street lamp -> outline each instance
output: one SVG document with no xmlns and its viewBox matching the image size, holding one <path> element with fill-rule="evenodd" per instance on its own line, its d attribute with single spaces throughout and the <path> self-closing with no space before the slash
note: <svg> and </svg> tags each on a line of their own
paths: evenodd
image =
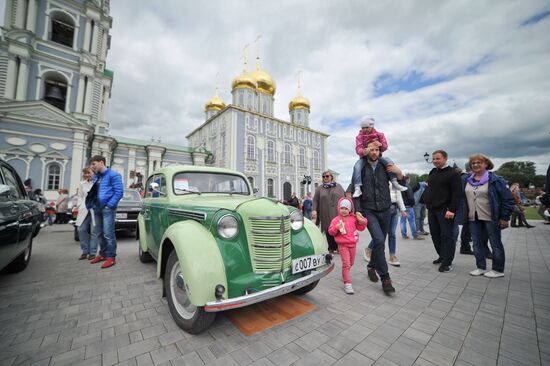
<svg viewBox="0 0 550 366">
<path fill-rule="evenodd" d="M 426 163 L 431 164 L 433 161 L 434 160 L 430 161 L 429 159 L 430 155 L 426 152 L 423 156 L 426 162 Z"/>
<path fill-rule="evenodd" d="M 308 191 L 309 193 L 309 185 L 310 185 L 312 181 L 312 177 L 309 175 L 304 175 L 303 177 L 303 181 L 302 179 L 301 184 L 306 185 L 306 195 Z"/>
</svg>

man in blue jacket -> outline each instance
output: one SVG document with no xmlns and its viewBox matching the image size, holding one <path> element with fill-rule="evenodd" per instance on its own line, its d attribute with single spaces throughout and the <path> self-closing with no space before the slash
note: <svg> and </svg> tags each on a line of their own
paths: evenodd
<svg viewBox="0 0 550 366">
<path fill-rule="evenodd" d="M 112 170 L 106 166 L 106 159 L 102 156 L 96 155 L 91 158 L 91 167 L 95 174 L 93 179 L 94 185 L 90 191 L 90 196 L 87 200 L 87 207 L 93 212 L 92 239 L 99 241 L 100 252 L 96 258 L 90 262 L 92 264 L 104 261 L 102 268 L 108 268 L 116 264 L 116 253 L 117 245 L 115 233 L 115 220 L 117 205 L 123 196 L 124 190 L 120 174 Z"/>
</svg>

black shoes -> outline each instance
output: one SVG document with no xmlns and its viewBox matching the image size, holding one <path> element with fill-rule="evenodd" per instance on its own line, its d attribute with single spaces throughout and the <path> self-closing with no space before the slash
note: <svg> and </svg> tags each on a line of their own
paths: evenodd
<svg viewBox="0 0 550 366">
<path fill-rule="evenodd" d="M 431 263 L 436 264 L 441 264 L 442 262 L 442 260 L 443 259 L 439 258 L 435 260 Z"/>
<path fill-rule="evenodd" d="M 526 228 L 533 228 L 536 226 L 530 225 L 526 225 Z"/>
<path fill-rule="evenodd" d="M 373 268 L 368 268 L 367 274 L 368 274 L 369 279 L 373 282 L 378 282 L 379 279 L 375 269 Z"/>
<path fill-rule="evenodd" d="M 473 255 L 474 254 L 472 250 L 470 249 L 465 250 L 467 249 L 463 250 L 460 250 L 460 254 L 471 255 Z"/>
<path fill-rule="evenodd" d="M 447 266 L 441 265 L 439 268 L 439 272 L 446 273 L 451 272 L 453 268 L 452 265 Z"/>
<path fill-rule="evenodd" d="M 392 285 L 392 283 L 391 279 L 385 279 L 383 280 L 382 281 L 382 288 L 385 294 L 386 293 L 394 293 L 395 291 L 395 289 Z"/>
</svg>

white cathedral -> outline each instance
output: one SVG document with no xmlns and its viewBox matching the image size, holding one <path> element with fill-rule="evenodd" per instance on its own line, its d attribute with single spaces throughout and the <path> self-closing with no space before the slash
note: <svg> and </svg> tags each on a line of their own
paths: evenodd
<svg viewBox="0 0 550 366">
<path fill-rule="evenodd" d="M 217 91 L 212 99 L 205 104 L 206 121 L 186 136 L 193 147 L 203 147 L 212 152 L 214 159 L 213 165 L 238 170 L 244 173 L 260 195 L 287 200 L 293 191 L 301 198 L 309 191 L 313 192 L 321 178 L 322 172 L 326 169 L 327 153 L 327 139 L 329 135 L 309 127 L 310 102 L 302 95 L 299 84 L 297 94 L 289 103 L 290 122 L 273 116 L 274 97 L 276 90 L 276 84 L 273 78 L 261 68 L 258 57 L 255 71 L 247 71 L 245 61 L 245 69 L 232 81 L 232 104 L 226 105 L 219 97 Z"/>
</svg>

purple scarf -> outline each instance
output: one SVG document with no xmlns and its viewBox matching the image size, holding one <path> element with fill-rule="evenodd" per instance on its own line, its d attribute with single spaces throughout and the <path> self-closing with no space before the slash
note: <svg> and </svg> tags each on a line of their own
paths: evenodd
<svg viewBox="0 0 550 366">
<path fill-rule="evenodd" d="M 323 183 L 323 188 L 328 189 L 335 187 L 336 187 L 336 182 L 332 182 L 330 183 Z"/>
<path fill-rule="evenodd" d="M 479 181 L 474 180 L 475 173 L 472 173 L 467 179 L 468 183 L 472 186 L 477 187 L 486 184 L 489 180 L 489 171 L 485 171 L 485 172 L 481 177 Z"/>
</svg>

